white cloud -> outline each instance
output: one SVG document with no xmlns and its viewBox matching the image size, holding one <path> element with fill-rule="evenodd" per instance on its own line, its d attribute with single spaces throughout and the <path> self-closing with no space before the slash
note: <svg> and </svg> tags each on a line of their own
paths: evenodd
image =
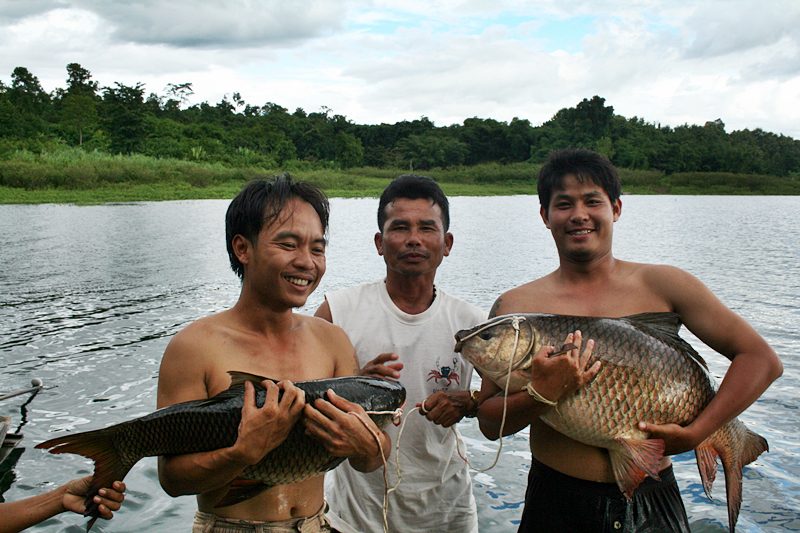
<svg viewBox="0 0 800 533">
<path fill-rule="evenodd" d="M 121 3 L 96 0 L 66 0 L 46 2 L 0 2 L 0 78 L 6 80 L 15 66 L 26 66 L 48 90 L 65 86 L 66 64 L 78 61 L 102 84 L 145 82 L 147 92 L 162 92 L 167 83 L 193 82 L 195 94 L 191 102 L 215 102 L 238 91 L 249 104 L 273 103 L 314 112 L 325 106 L 357 123 L 397 122 L 426 116 L 439 125 L 448 125 L 475 116 L 507 121 L 516 116 L 540 125 L 559 110 L 595 95 L 602 96 L 620 114 L 672 126 L 721 118 L 729 130 L 755 128 L 800 137 L 800 1 L 759 2 L 755 0 L 718 0 L 690 5 L 659 0 L 544 1 L 520 2 L 486 0 L 334 2 L 322 1 L 154 2 Z"/>
<path fill-rule="evenodd" d="M 760 2 L 733 0 L 724 2 L 700 3 L 697 9 L 686 21 L 686 27 L 691 33 L 691 42 L 686 51 L 688 57 L 713 57 L 736 53 L 744 53 L 770 46 L 783 40 L 790 42 L 796 47 L 800 42 L 800 2 Z"/>
<path fill-rule="evenodd" d="M 202 2 L 143 0 L 136 2 L 109 2 L 101 0 L 81 0 L 74 3 L 95 11 L 115 27 L 114 33 L 115 39 L 143 44 L 160 44 L 191 48 L 274 46 L 296 44 L 313 37 L 331 32 L 339 27 L 346 12 L 336 3 L 323 0 L 306 0 L 302 3 L 279 0 L 256 1 L 250 0 L 229 0 L 217 2 Z"/>
</svg>

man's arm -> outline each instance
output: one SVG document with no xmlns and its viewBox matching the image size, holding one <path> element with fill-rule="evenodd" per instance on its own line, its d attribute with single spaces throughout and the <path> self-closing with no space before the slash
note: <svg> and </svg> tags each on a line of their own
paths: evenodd
<svg viewBox="0 0 800 533">
<path fill-rule="evenodd" d="M 170 496 L 202 493 L 223 487 L 239 476 L 246 467 L 257 463 L 270 451 L 281 444 L 298 418 L 305 404 L 303 392 L 287 381 L 276 384 L 266 379 L 262 384 L 267 390 L 265 404 L 259 409 L 255 404 L 255 390 L 252 383 L 245 383 L 244 403 L 237 441 L 230 447 L 201 453 L 159 457 L 158 466 L 160 484 Z M 205 367 L 202 363 L 202 347 L 195 344 L 190 331 L 182 331 L 172 340 L 167 348 L 159 370 L 158 401 L 159 408 L 185 401 L 208 398 L 205 382 Z M 283 389 L 284 394 L 278 402 L 279 389 Z"/>
<path fill-rule="evenodd" d="M 654 267 L 649 282 L 666 295 L 686 327 L 708 346 L 731 360 L 731 364 L 714 398 L 691 424 L 684 427 L 673 424 L 658 425 L 646 423 L 640 424 L 640 428 L 650 433 L 651 438 L 661 438 L 665 440 L 667 454 L 674 454 L 693 449 L 720 427 L 738 415 L 754 402 L 783 371 L 783 367 L 777 355 L 764 339 L 742 318 L 726 306 L 699 280 L 685 271 L 672 267 Z"/>
<path fill-rule="evenodd" d="M 85 510 L 84 501 L 91 482 L 91 475 L 86 477 L 73 480 L 51 491 L 21 500 L 8 503 L 0 503 L 0 515 L 2 519 L 0 523 L 0 533 L 16 533 L 65 511 L 71 511 L 82 515 Z M 110 520 L 113 516 L 113 512 L 119 509 L 124 498 L 125 484 L 120 481 L 115 481 L 110 488 L 100 489 L 99 494 L 95 496 L 93 500 L 98 506 L 100 517 Z"/>
<path fill-rule="evenodd" d="M 321 305 L 317 309 L 313 316 L 323 319 L 330 323 L 334 323 L 333 322 L 332 314 L 330 308 L 326 298 Z"/>
<path fill-rule="evenodd" d="M 433 423 L 445 427 L 449 427 L 455 424 L 469 414 L 476 415 L 481 398 L 480 393 L 477 399 L 473 399 L 469 390 L 460 390 L 458 391 L 439 391 L 434 393 L 429 396 L 421 403 L 417 405 L 420 415 L 424 416 Z"/>
</svg>

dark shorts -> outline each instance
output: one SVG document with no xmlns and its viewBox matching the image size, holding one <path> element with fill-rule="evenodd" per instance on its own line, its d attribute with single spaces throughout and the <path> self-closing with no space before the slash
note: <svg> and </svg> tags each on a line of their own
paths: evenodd
<svg viewBox="0 0 800 533">
<path fill-rule="evenodd" d="M 532 458 L 523 513 L 519 529 L 520 533 L 544 532 L 549 533 L 592 532 L 615 533 L 620 531 L 642 533 L 649 532 L 690 532 L 687 516 L 671 466 L 660 472 L 661 482 L 647 477 L 636 490 L 631 501 L 627 500 L 614 483 L 599 483 L 570 477 L 550 468 Z"/>
</svg>

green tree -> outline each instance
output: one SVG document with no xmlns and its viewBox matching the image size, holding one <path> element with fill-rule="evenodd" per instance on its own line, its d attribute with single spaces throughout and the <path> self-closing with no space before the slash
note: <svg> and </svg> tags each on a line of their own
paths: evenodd
<svg viewBox="0 0 800 533">
<path fill-rule="evenodd" d="M 69 93 L 61 100 L 61 122 L 62 126 L 66 131 L 70 131 L 77 136 L 78 146 L 82 146 L 84 141 L 84 132 L 92 130 L 97 125 L 98 115 L 95 100 L 90 94 L 76 93 Z"/>
<path fill-rule="evenodd" d="M 163 110 L 168 114 L 174 118 L 179 114 L 180 108 L 188 102 L 189 97 L 194 94 L 192 82 L 185 82 L 176 84 L 172 83 L 168 83 L 166 87 L 166 93 L 167 97 L 163 105 Z"/>
<path fill-rule="evenodd" d="M 71 63 L 66 66 L 67 74 L 67 88 L 66 92 L 69 94 L 83 94 L 95 97 L 98 89 L 98 82 L 91 80 L 92 76 L 89 70 L 85 69 L 79 63 Z"/>
<path fill-rule="evenodd" d="M 128 86 L 117 82 L 115 88 L 108 87 L 104 89 L 103 102 L 103 122 L 108 135 L 110 148 L 113 152 L 131 154 L 141 150 L 147 133 L 147 126 L 145 122 L 144 95 L 143 83 L 138 83 L 134 86 Z"/>
<path fill-rule="evenodd" d="M 10 114 L 8 125 L 11 135 L 22 138 L 29 138 L 45 134 L 47 130 L 47 117 L 50 106 L 50 97 L 43 89 L 37 77 L 24 67 L 16 67 L 13 71 L 11 77 L 11 85 L 6 91 L 7 98 L 13 109 Z"/>
<path fill-rule="evenodd" d="M 420 169 L 426 170 L 434 167 L 440 167 L 444 168 L 464 164 L 470 152 L 470 147 L 465 143 L 449 135 L 432 131 L 417 135 L 411 135 L 400 140 L 396 146 L 403 163 L 411 170 Z"/>
<path fill-rule="evenodd" d="M 12 82 L 11 87 L 8 93 L 11 101 L 21 112 L 43 116 L 50 101 L 49 95 L 43 89 L 37 77 L 24 67 L 16 67 L 13 71 L 11 77 Z"/>
</svg>

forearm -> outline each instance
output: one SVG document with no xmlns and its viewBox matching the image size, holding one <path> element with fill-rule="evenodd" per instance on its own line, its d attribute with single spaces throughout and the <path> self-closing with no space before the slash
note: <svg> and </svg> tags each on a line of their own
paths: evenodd
<svg viewBox="0 0 800 533">
<path fill-rule="evenodd" d="M 371 472 L 382 466 L 389 457 L 391 453 L 391 440 L 384 431 L 379 431 L 381 432 L 377 435 L 378 439 L 374 441 L 376 451 L 372 453 L 368 453 L 360 456 L 354 456 L 349 458 L 350 465 L 355 469 L 361 472 Z M 377 445 L 380 440 L 380 446 Z"/>
<path fill-rule="evenodd" d="M 503 425 L 503 436 L 513 434 L 530 425 L 534 420 L 547 411 L 550 407 L 533 399 L 526 391 L 510 394 L 507 398 L 507 404 L 504 425 L 503 421 L 504 399 L 502 395 L 491 397 L 481 403 L 477 415 L 480 429 L 484 436 L 492 440 L 499 438 L 501 425 Z"/>
<path fill-rule="evenodd" d="M 727 422 L 740 414 L 759 398 L 774 380 L 782 374 L 782 366 L 776 355 L 766 358 L 762 355 L 741 354 L 734 358 L 714 398 L 689 426 L 698 444 Z"/>
<path fill-rule="evenodd" d="M 235 458 L 230 447 L 217 450 L 191 454 L 159 457 L 158 467 L 160 486 L 171 496 L 177 496 L 203 493 L 223 487 L 238 477 L 248 465 L 239 459 Z"/>
<path fill-rule="evenodd" d="M 63 499 L 66 488 L 62 486 L 52 491 L 11 503 L 0 503 L 0 515 L 2 519 L 0 523 L 0 533 L 14 533 L 23 530 L 64 511 Z"/>
</svg>

